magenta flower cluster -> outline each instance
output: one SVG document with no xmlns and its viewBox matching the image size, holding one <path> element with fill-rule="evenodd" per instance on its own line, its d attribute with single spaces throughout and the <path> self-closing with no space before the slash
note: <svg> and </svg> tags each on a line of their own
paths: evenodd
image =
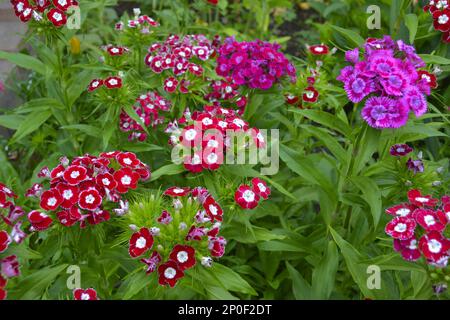
<svg viewBox="0 0 450 320">
<path fill-rule="evenodd" d="M 418 70 L 425 67 L 423 60 L 416 54 L 413 46 L 405 44 L 402 40 L 395 41 L 389 36 L 385 36 L 381 39 L 369 38 L 364 45 L 362 59 L 360 59 L 360 49 L 356 48 L 346 52 L 345 59 L 354 65 L 344 67 L 337 79 L 344 83 L 344 88 L 350 101 L 358 103 L 367 98 L 362 113 L 362 117 L 370 126 L 378 129 L 391 128 L 399 128 L 407 123 L 410 111 L 414 113 L 417 118 L 427 112 L 427 106 L 426 95 L 430 95 L 431 87 L 430 83 L 421 75 L 424 71 Z"/>
<path fill-rule="evenodd" d="M 240 85 L 246 85 L 251 88 L 256 88 L 264 90 L 268 90 L 276 83 L 286 76 L 290 77 L 291 81 L 296 82 L 296 70 L 292 63 L 279 51 L 280 47 L 278 44 L 273 44 L 259 40 L 248 42 L 239 42 L 232 38 L 227 38 L 222 46 L 218 50 L 219 55 L 216 70 L 217 74 L 224 77 L 231 77 L 235 84 Z"/>
</svg>

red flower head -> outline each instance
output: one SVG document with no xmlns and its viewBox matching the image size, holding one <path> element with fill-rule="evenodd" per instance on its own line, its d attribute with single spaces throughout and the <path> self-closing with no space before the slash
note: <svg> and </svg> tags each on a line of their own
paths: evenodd
<svg viewBox="0 0 450 320">
<path fill-rule="evenodd" d="M 97 296 L 97 292 L 92 288 L 90 288 L 85 290 L 83 289 L 75 289 L 73 292 L 74 300 L 99 300 Z"/>
<path fill-rule="evenodd" d="M 285 96 L 285 99 L 288 104 L 293 105 L 297 103 L 299 99 L 299 97 L 291 94 L 289 94 Z"/>
<path fill-rule="evenodd" d="M 162 210 L 161 216 L 157 218 L 157 221 L 162 224 L 166 224 L 166 225 L 170 223 L 173 219 L 169 212 L 165 210 L 163 212 Z"/>
<path fill-rule="evenodd" d="M 394 239 L 394 249 L 398 252 L 400 252 L 403 258 L 407 261 L 415 261 L 419 259 L 421 255 L 420 251 L 418 248 L 418 242 L 416 238 L 412 236 L 412 238 L 405 240 Z"/>
<path fill-rule="evenodd" d="M 104 83 L 108 89 L 122 88 L 122 79 L 119 77 L 108 77 L 108 78 L 104 80 Z"/>
<path fill-rule="evenodd" d="M 407 203 L 403 203 L 405 204 L 400 204 L 387 209 L 386 208 L 386 213 L 395 216 L 399 216 L 404 217 L 409 216 L 411 215 L 415 208 L 414 206 Z"/>
<path fill-rule="evenodd" d="M 72 5 L 72 1 L 70 0 L 53 0 L 53 2 L 54 6 L 60 10 L 65 11 Z"/>
<path fill-rule="evenodd" d="M 134 168 L 140 165 L 140 161 L 139 161 L 134 153 L 130 152 L 121 152 L 123 153 L 119 153 L 116 157 L 117 160 L 122 167 L 127 167 Z"/>
<path fill-rule="evenodd" d="M 415 189 L 414 190 L 410 190 L 408 193 L 408 198 L 411 204 L 412 204 L 419 207 L 427 206 L 428 207 L 433 207 L 437 205 L 438 199 L 434 199 L 429 195 L 422 195 L 420 191 Z"/>
<path fill-rule="evenodd" d="M 385 232 L 392 237 L 396 239 L 402 240 L 406 240 L 411 238 L 414 234 L 415 228 L 416 228 L 416 224 L 415 220 L 405 217 L 396 217 L 386 225 Z"/>
<path fill-rule="evenodd" d="M 95 225 L 105 221 L 107 221 L 110 219 L 110 215 L 109 211 L 105 210 L 97 209 L 97 210 L 90 212 L 88 216 L 87 215 L 87 220 L 91 225 Z"/>
<path fill-rule="evenodd" d="M 186 146 L 191 147 L 197 145 L 199 145 L 202 139 L 202 133 L 200 129 L 193 125 L 188 125 L 182 130 L 182 134 L 180 138 L 183 145 Z"/>
<path fill-rule="evenodd" d="M 213 197 L 209 195 L 203 203 L 203 207 L 205 210 L 208 216 L 210 217 L 211 221 L 217 220 L 218 221 L 222 221 L 223 210 L 222 209 L 219 204 L 215 201 Z"/>
<path fill-rule="evenodd" d="M 444 257 L 448 256 L 448 252 L 450 248 L 450 241 L 444 237 L 438 232 L 433 231 L 421 237 L 419 244 L 419 248 L 426 258 L 433 262 L 437 262 Z"/>
<path fill-rule="evenodd" d="M 40 204 L 41 208 L 45 210 L 50 211 L 56 210 L 63 201 L 64 200 L 61 195 L 58 191 L 57 189 L 51 189 L 42 193 L 41 198 Z"/>
<path fill-rule="evenodd" d="M 175 92 L 176 89 L 179 83 L 178 80 L 172 77 L 168 77 L 164 82 L 164 90 L 167 92 L 171 93 Z"/>
<path fill-rule="evenodd" d="M 442 232 L 445 229 L 446 225 L 446 221 L 441 221 L 438 215 L 435 211 L 428 209 L 419 208 L 414 211 L 413 214 L 418 224 L 422 226 L 427 232 L 434 231 Z"/>
<path fill-rule="evenodd" d="M 63 177 L 66 182 L 70 185 L 75 186 L 82 182 L 82 181 L 86 180 L 87 176 L 87 170 L 85 167 L 77 165 L 72 165 L 67 168 L 64 172 Z"/>
<path fill-rule="evenodd" d="M 111 56 L 115 56 L 122 55 L 124 52 L 124 48 L 122 47 L 113 46 L 109 46 L 107 49 L 107 51 Z"/>
<path fill-rule="evenodd" d="M 36 0 L 36 9 L 40 12 L 44 12 L 44 11 L 47 7 L 51 5 L 51 4 L 50 0 Z"/>
<path fill-rule="evenodd" d="M 70 208 L 78 202 L 79 191 L 78 187 L 62 183 L 59 183 L 56 187 L 56 188 L 60 194 L 63 199 L 62 204 L 61 202 L 61 207 L 65 209 L 69 209 Z"/>
<path fill-rule="evenodd" d="M 393 156 L 405 156 L 413 151 L 413 150 L 409 145 L 405 144 L 396 144 L 390 147 L 390 154 Z"/>
<path fill-rule="evenodd" d="M 113 190 L 117 185 L 117 183 L 114 178 L 110 173 L 103 173 L 105 174 L 101 174 L 97 175 L 96 179 L 96 183 L 100 186 L 102 186 L 107 189 L 109 190 Z"/>
<path fill-rule="evenodd" d="M 204 71 L 202 67 L 199 65 L 193 63 L 189 63 L 188 66 L 188 68 L 189 72 L 197 76 L 201 76 L 202 75 Z"/>
<path fill-rule="evenodd" d="M 74 206 L 69 210 L 61 211 L 57 213 L 57 217 L 61 224 L 67 227 L 73 226 L 74 224 L 82 219 L 82 216 L 79 209 L 75 206 Z"/>
<path fill-rule="evenodd" d="M 11 242 L 11 239 L 9 235 L 5 230 L 1 230 L 0 233 L 0 253 L 5 252 Z"/>
<path fill-rule="evenodd" d="M 132 258 L 135 258 L 140 256 L 146 252 L 148 250 L 152 248 L 153 244 L 154 241 L 149 229 L 147 228 L 141 228 L 139 231 L 134 233 L 131 238 L 129 242 L 129 253 Z"/>
<path fill-rule="evenodd" d="M 28 215 L 28 219 L 30 222 L 32 226 L 31 230 L 39 231 L 43 231 L 49 228 L 51 224 L 53 221 L 50 217 L 45 214 L 35 210 L 31 211 Z"/>
<path fill-rule="evenodd" d="M 313 103 L 317 101 L 319 96 L 319 93 L 314 87 L 310 86 L 305 89 L 303 94 L 302 97 L 303 101 Z"/>
<path fill-rule="evenodd" d="M 99 192 L 95 189 L 90 189 L 80 192 L 78 202 L 79 207 L 82 209 L 88 210 L 92 211 L 98 208 L 102 203 L 102 197 Z"/>
<path fill-rule="evenodd" d="M 314 55 L 324 55 L 329 53 L 329 49 L 328 46 L 324 45 L 314 45 L 309 47 L 309 51 Z"/>
<path fill-rule="evenodd" d="M 257 206 L 260 199 L 259 195 L 255 193 L 252 189 L 252 188 L 247 185 L 240 185 L 235 194 L 235 200 L 242 208 L 247 209 L 253 209 Z"/>
<path fill-rule="evenodd" d="M 271 193 L 271 189 L 268 187 L 266 182 L 265 181 L 258 178 L 253 178 L 251 182 L 252 184 L 252 189 L 256 194 L 260 196 L 264 199 L 268 199 L 268 198 Z"/>
<path fill-rule="evenodd" d="M 146 274 L 150 274 L 156 271 L 157 267 L 160 263 L 162 261 L 162 257 L 161 256 L 157 251 L 153 251 L 153 252 L 150 258 L 148 259 L 141 259 L 140 261 L 146 264 L 147 266 Z"/>
<path fill-rule="evenodd" d="M 219 0 L 207 0 L 207 2 L 213 5 L 217 5 Z"/>
<path fill-rule="evenodd" d="M 195 250 L 193 247 L 185 245 L 181 245 L 177 244 L 175 246 L 170 254 L 170 260 L 171 260 L 177 263 L 180 270 L 183 271 L 192 268 L 196 263 L 195 254 Z"/>
<path fill-rule="evenodd" d="M 104 83 L 102 79 L 93 79 L 88 86 L 88 91 L 91 92 L 99 88 L 99 87 L 103 86 Z"/>
<path fill-rule="evenodd" d="M 159 284 L 162 285 L 167 285 L 167 284 L 171 287 L 175 286 L 178 280 L 184 276 L 184 272 L 180 269 L 178 264 L 174 261 L 168 261 L 158 267 L 159 279 Z"/>
<path fill-rule="evenodd" d="M 52 23 L 55 27 L 59 27 L 65 25 L 67 22 L 67 17 L 64 13 L 64 12 L 58 9 L 54 8 L 52 8 L 52 9 L 48 11 L 47 16 L 48 18 Z"/>
<path fill-rule="evenodd" d="M 199 152 L 195 152 L 193 156 L 187 155 L 184 158 L 183 164 L 186 169 L 191 172 L 196 173 L 203 171 L 201 156 Z"/>
<path fill-rule="evenodd" d="M 188 187 L 182 187 L 184 188 L 178 187 L 169 187 L 164 193 L 164 195 L 167 195 L 173 197 L 183 196 L 187 196 L 191 191 L 192 190 Z"/>
<path fill-rule="evenodd" d="M 203 152 L 203 156 L 202 167 L 205 169 L 212 170 L 217 170 L 223 163 L 223 151 L 219 149 L 209 148 L 205 148 Z"/>
<path fill-rule="evenodd" d="M 213 257 L 217 257 L 219 258 L 223 256 L 225 252 L 226 240 L 222 237 L 213 237 L 209 239 L 209 243 L 208 247 Z"/>
<path fill-rule="evenodd" d="M 450 31 L 450 8 L 447 8 L 443 10 L 436 10 L 432 13 L 433 19 L 434 28 L 439 31 L 446 32 Z"/>
<path fill-rule="evenodd" d="M 425 70 L 420 70 L 418 71 L 419 79 L 425 79 L 426 83 L 428 84 L 430 88 L 434 89 L 437 88 L 437 80 L 435 75 Z"/>
<path fill-rule="evenodd" d="M 139 174 L 135 172 L 131 169 L 127 167 L 128 168 L 123 168 L 115 172 L 113 176 L 117 183 L 117 188 L 116 186 L 117 191 L 121 193 L 125 193 L 130 189 L 136 189 L 138 180 L 139 180 L 140 176 Z"/>
<path fill-rule="evenodd" d="M 1 271 L 0 269 L 0 274 L 8 278 L 20 276 L 20 265 L 17 259 L 17 255 L 12 255 L 0 260 Z"/>
</svg>

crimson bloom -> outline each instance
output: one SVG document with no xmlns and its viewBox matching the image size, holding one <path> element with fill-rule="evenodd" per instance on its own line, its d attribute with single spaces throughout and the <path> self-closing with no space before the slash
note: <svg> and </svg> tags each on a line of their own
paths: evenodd
<svg viewBox="0 0 450 320">
<path fill-rule="evenodd" d="M 99 300 L 97 296 L 97 292 L 92 288 L 84 289 L 82 289 L 78 288 L 80 289 L 75 289 L 73 292 L 74 300 Z"/>
<path fill-rule="evenodd" d="M 52 9 L 48 11 L 47 16 L 48 18 L 52 23 L 55 27 L 60 27 L 66 24 L 67 22 L 67 17 L 64 12 L 58 9 L 54 8 L 52 8 Z"/>
<path fill-rule="evenodd" d="M 252 184 L 252 189 L 256 194 L 260 196 L 264 199 L 268 199 L 269 195 L 271 194 L 271 190 L 267 185 L 267 184 L 264 180 L 257 178 L 253 178 L 251 182 Z"/>
<path fill-rule="evenodd" d="M 117 191 L 121 193 L 125 193 L 130 189 L 136 189 L 138 180 L 139 180 L 140 176 L 139 174 L 135 172 L 131 169 L 127 167 L 119 170 L 115 172 L 113 176 L 117 183 Z"/>
<path fill-rule="evenodd" d="M 259 195 L 254 192 L 250 186 L 246 185 L 240 185 L 235 193 L 235 200 L 242 208 L 247 209 L 254 209 L 258 204 L 260 197 Z"/>
<path fill-rule="evenodd" d="M 135 258 L 140 256 L 143 254 L 153 246 L 154 241 L 149 229 L 147 228 L 141 228 L 139 231 L 134 233 L 131 238 L 129 242 L 129 253 L 132 258 Z"/>
<path fill-rule="evenodd" d="M 5 230 L 1 230 L 0 233 L 0 253 L 5 252 L 11 242 L 11 239 L 9 235 Z"/>
<path fill-rule="evenodd" d="M 408 198 L 411 204 L 413 204 L 416 206 L 421 207 L 425 206 L 429 207 L 433 207 L 437 204 L 438 200 L 439 199 L 433 199 L 431 195 L 422 195 L 420 191 L 415 189 L 408 191 Z"/>
<path fill-rule="evenodd" d="M 420 239 L 419 243 L 419 247 L 421 251 L 425 257 L 433 262 L 437 262 L 443 258 L 448 257 L 448 252 L 450 248 L 450 241 L 443 236 L 443 235 L 436 231 L 432 231 L 425 235 Z"/>
<path fill-rule="evenodd" d="M 92 211 L 96 209 L 100 206 L 102 202 L 102 198 L 99 192 L 95 189 L 90 189 L 82 191 L 79 195 L 78 204 L 81 209 L 83 209 Z"/>
<path fill-rule="evenodd" d="M 414 219 L 411 219 L 407 217 L 396 217 L 386 225 L 385 232 L 389 235 L 395 239 L 404 240 L 410 239 L 413 235 L 416 227 L 416 223 Z"/>
<path fill-rule="evenodd" d="M 182 187 L 184 188 L 178 187 L 169 187 L 164 193 L 164 195 L 167 195 L 173 197 L 181 196 L 185 196 L 189 194 L 191 190 L 190 189 L 189 187 Z"/>
<path fill-rule="evenodd" d="M 394 144 L 390 149 L 390 154 L 393 156 L 405 156 L 413 151 L 413 150 L 409 145 L 405 144 Z"/>
<path fill-rule="evenodd" d="M 329 49 L 328 46 L 324 45 L 313 45 L 309 47 L 309 51 L 314 55 L 324 55 L 329 53 Z"/>
<path fill-rule="evenodd" d="M 184 273 L 180 268 L 177 262 L 170 260 L 169 261 L 163 264 L 158 267 L 159 279 L 159 284 L 162 285 L 169 285 L 170 287 L 174 287 L 179 279 L 183 277 Z"/>
<path fill-rule="evenodd" d="M 42 193 L 41 198 L 40 204 L 41 208 L 48 211 L 52 211 L 58 208 L 58 207 L 64 200 L 63 198 L 57 189 L 51 189 Z"/>
<path fill-rule="evenodd" d="M 193 267 L 196 263 L 195 254 L 195 250 L 193 247 L 185 245 L 181 245 L 177 244 L 178 245 L 175 245 L 170 254 L 170 260 L 175 261 L 177 264 L 180 270 L 183 271 Z"/>
<path fill-rule="evenodd" d="M 317 101 L 319 96 L 319 93 L 314 87 L 310 86 L 306 88 L 305 88 L 304 92 L 302 96 L 303 101 L 313 103 Z"/>
<path fill-rule="evenodd" d="M 52 218 L 51 218 L 45 214 L 35 210 L 31 211 L 28 215 L 28 219 L 32 225 L 32 229 L 38 231 L 43 231 L 49 228 L 52 222 L 53 222 Z"/>
<path fill-rule="evenodd" d="M 122 79 L 119 77 L 109 77 L 104 80 L 104 83 L 108 89 L 122 88 Z"/>
</svg>

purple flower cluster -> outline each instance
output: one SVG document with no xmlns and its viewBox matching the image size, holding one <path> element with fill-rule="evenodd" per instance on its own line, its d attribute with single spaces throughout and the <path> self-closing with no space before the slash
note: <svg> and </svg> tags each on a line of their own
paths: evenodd
<svg viewBox="0 0 450 320">
<path fill-rule="evenodd" d="M 239 42 L 232 38 L 227 38 L 222 46 L 218 49 L 219 55 L 216 70 L 217 74 L 224 77 L 231 77 L 235 84 L 240 85 L 246 85 L 252 88 L 258 88 L 264 90 L 268 90 L 284 76 L 289 76 L 292 82 L 296 82 L 296 71 L 294 66 L 288 60 L 283 53 L 279 52 L 280 46 L 277 44 L 273 44 L 259 40 L 248 42 Z"/>
<path fill-rule="evenodd" d="M 363 119 L 372 127 L 380 129 L 387 128 L 398 128 L 406 124 L 410 111 L 414 112 L 415 116 L 419 117 L 427 111 L 426 95 L 430 95 L 431 86 L 425 79 L 421 77 L 418 69 L 426 66 L 423 60 L 416 54 L 413 46 L 407 45 L 401 40 L 393 41 L 390 36 L 385 36 L 381 39 L 369 38 L 364 45 L 363 59 L 360 61 L 360 49 L 356 48 L 346 52 L 345 59 L 354 65 L 344 67 L 337 79 L 344 83 L 344 88 L 350 101 L 356 103 L 360 102 L 367 97 L 362 113 Z"/>
</svg>

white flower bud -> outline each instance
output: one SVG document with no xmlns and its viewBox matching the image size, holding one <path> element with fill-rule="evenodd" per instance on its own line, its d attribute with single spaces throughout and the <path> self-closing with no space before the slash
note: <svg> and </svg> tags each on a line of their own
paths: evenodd
<svg viewBox="0 0 450 320">
<path fill-rule="evenodd" d="M 201 260 L 201 264 L 205 267 L 212 267 L 213 261 L 214 260 L 210 257 L 202 257 Z"/>
<path fill-rule="evenodd" d="M 182 222 L 179 224 L 179 230 L 185 230 L 187 227 L 186 223 Z"/>
</svg>

